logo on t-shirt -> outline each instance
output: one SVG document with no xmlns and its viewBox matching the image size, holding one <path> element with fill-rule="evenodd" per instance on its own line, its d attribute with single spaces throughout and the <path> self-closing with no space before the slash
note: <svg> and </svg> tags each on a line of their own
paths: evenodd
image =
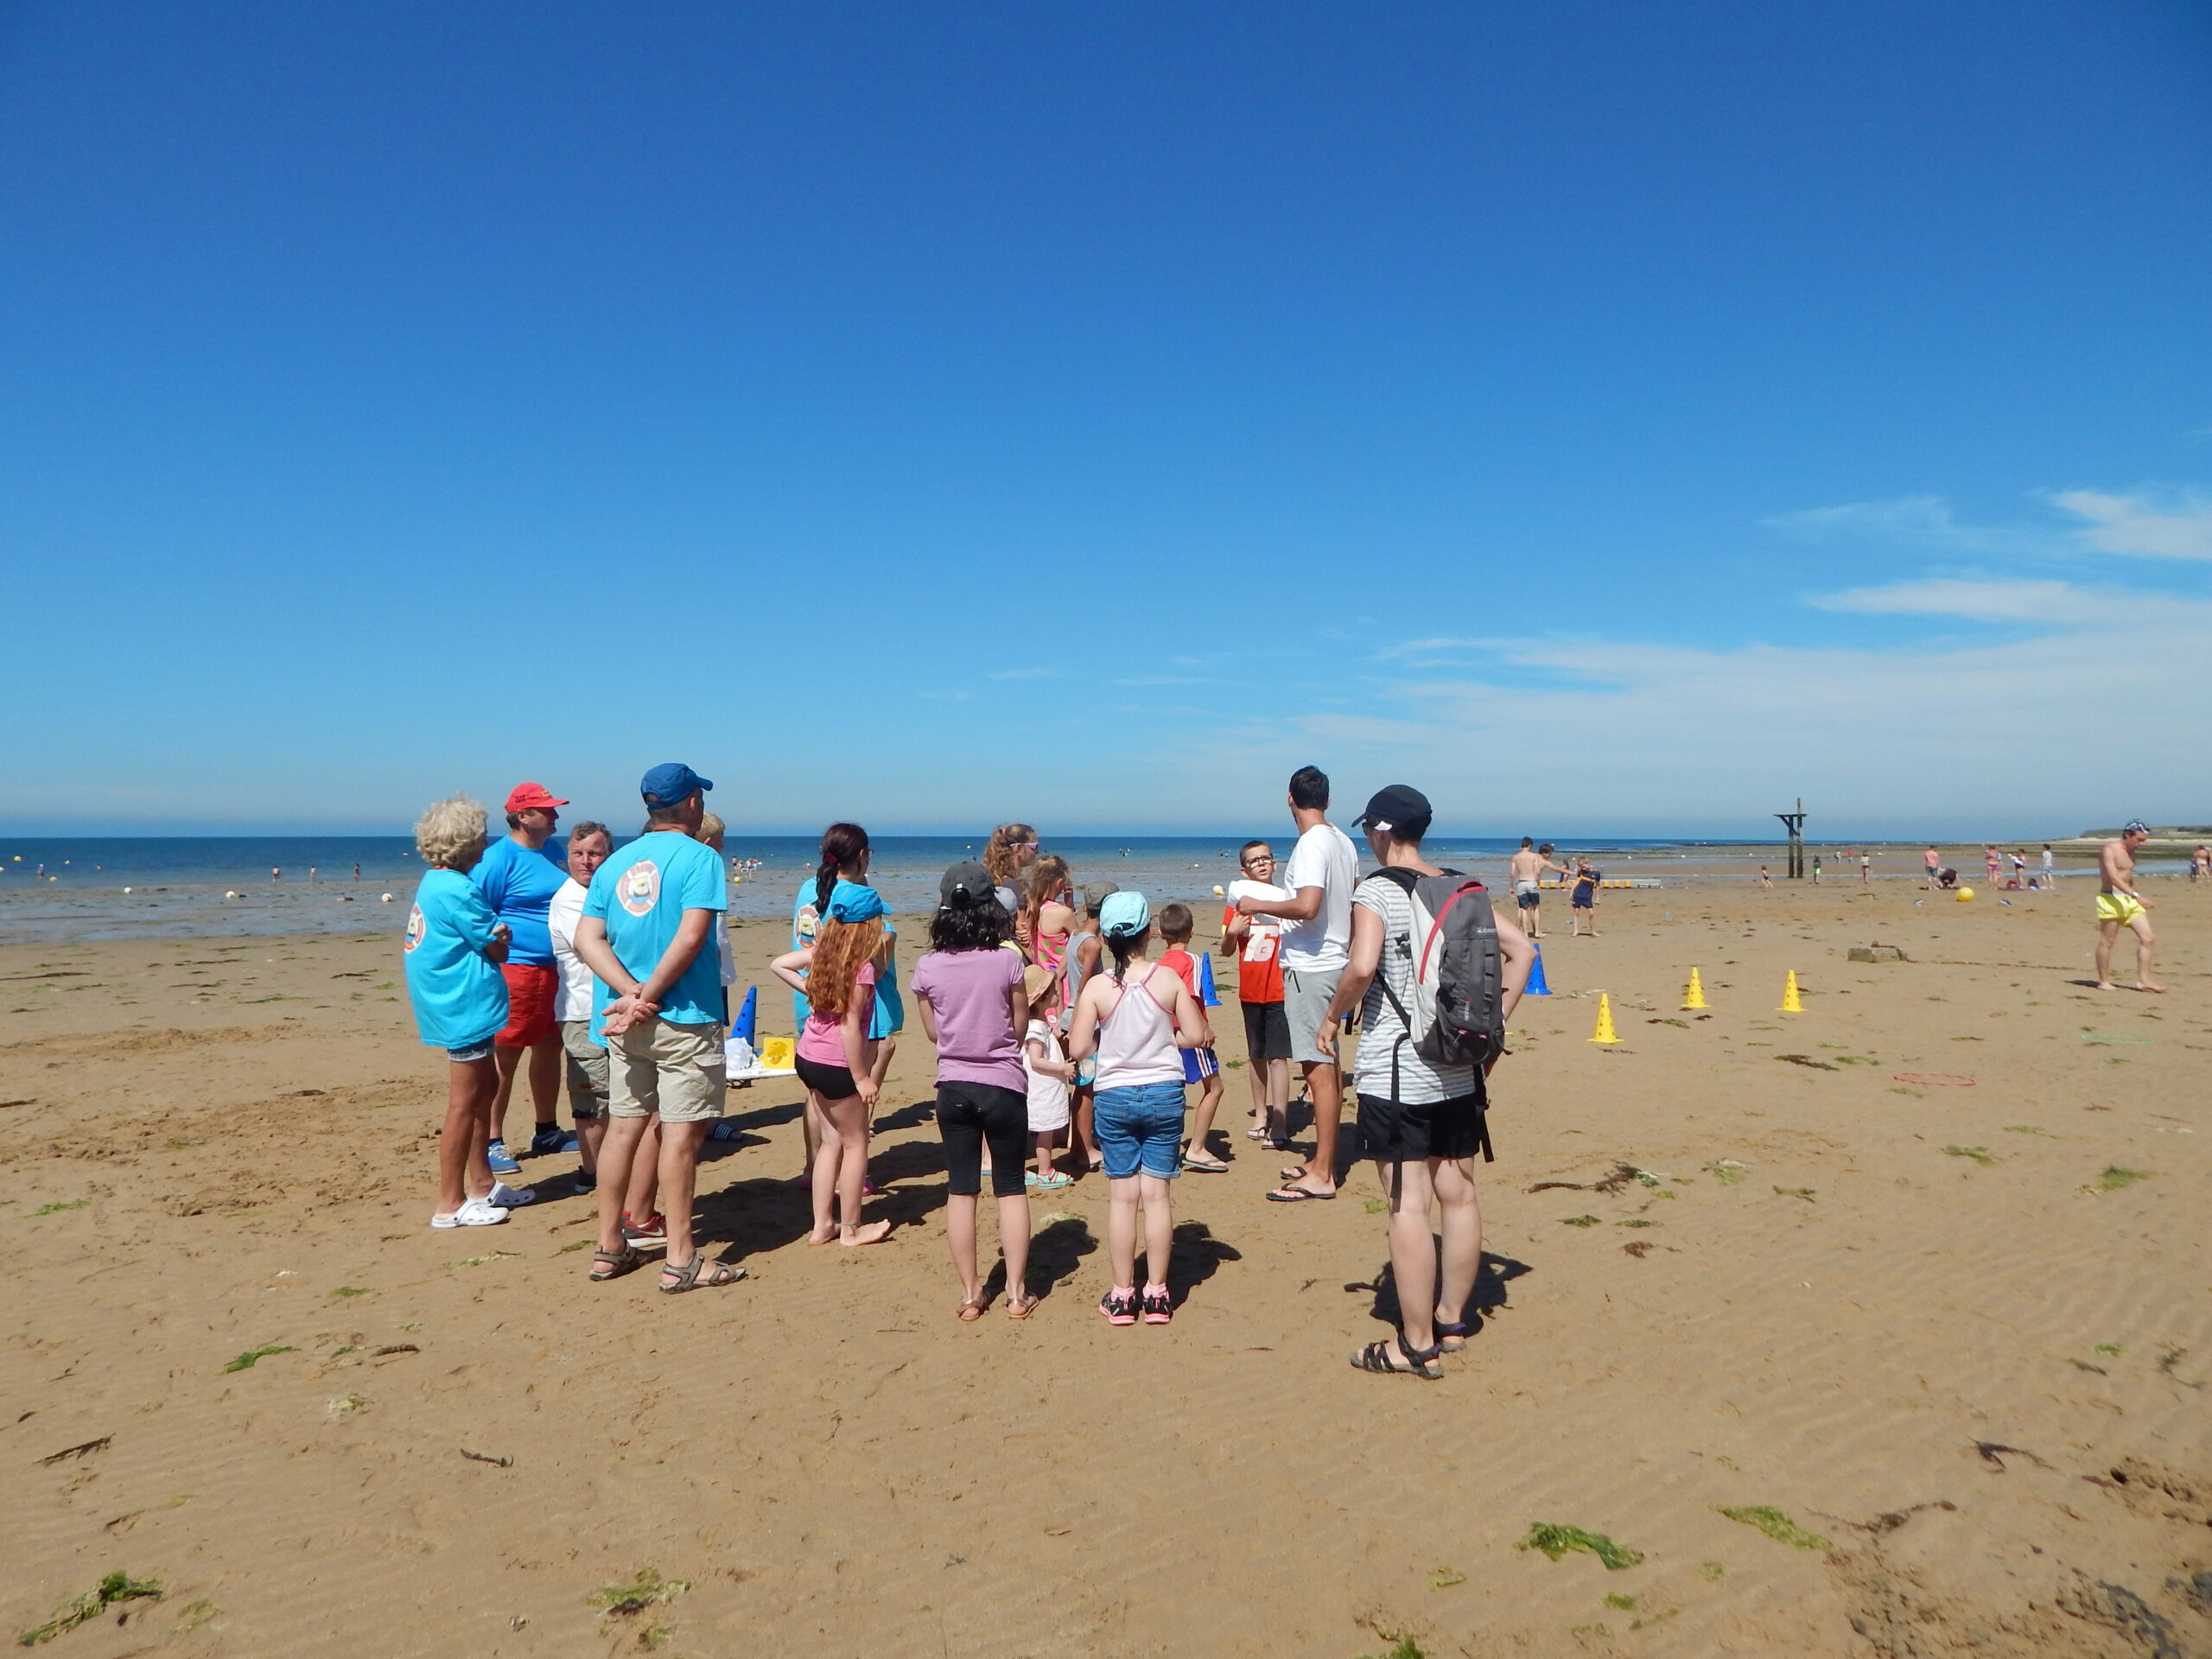
<svg viewBox="0 0 2212 1659">
<path fill-rule="evenodd" d="M 425 919 L 418 905 L 412 907 L 404 934 L 404 952 L 411 953 L 422 941 L 426 932 Z"/>
<path fill-rule="evenodd" d="M 660 872 L 651 860 L 640 860 L 622 873 L 616 885 L 616 897 L 626 912 L 633 916 L 642 917 L 652 910 L 657 903 L 660 887 Z"/>
</svg>

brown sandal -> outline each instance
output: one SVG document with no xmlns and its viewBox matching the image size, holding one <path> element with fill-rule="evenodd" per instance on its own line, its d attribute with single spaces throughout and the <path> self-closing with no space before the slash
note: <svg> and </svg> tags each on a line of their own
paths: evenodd
<svg viewBox="0 0 2212 1659">
<path fill-rule="evenodd" d="M 1040 1298 L 1031 1297 L 1025 1299 L 1010 1297 L 1007 1305 L 1007 1315 L 1012 1320 L 1025 1320 L 1034 1312 L 1039 1303 Z"/>
</svg>

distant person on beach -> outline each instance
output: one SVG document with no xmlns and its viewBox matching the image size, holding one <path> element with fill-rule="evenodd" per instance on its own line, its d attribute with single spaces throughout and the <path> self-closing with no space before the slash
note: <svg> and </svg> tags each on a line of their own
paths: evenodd
<svg viewBox="0 0 2212 1659">
<path fill-rule="evenodd" d="M 777 957 L 771 969 L 788 985 L 809 994 L 810 1014 L 798 1039 L 795 1063 L 800 1081 L 820 1103 L 823 1133 L 812 1170 L 813 1224 L 807 1243 L 864 1246 L 888 1237 L 893 1227 L 888 1220 L 861 1222 L 870 1121 L 880 1090 L 870 1032 L 876 992 L 889 948 L 881 899 L 871 887 L 840 883 L 823 914 L 814 945 Z"/>
<path fill-rule="evenodd" d="M 1586 856 L 1578 859 L 1570 899 L 1572 937 L 1582 937 L 1585 920 L 1588 923 L 1587 937 L 1596 938 L 1595 909 L 1599 901 L 1602 872 L 1594 868 Z"/>
<path fill-rule="evenodd" d="M 1821 884 L 1822 874 L 1822 867 L 1821 855 L 1814 854 L 1811 860 L 1811 874 L 1812 879 L 1816 886 Z"/>
<path fill-rule="evenodd" d="M 587 820 L 574 826 L 565 841 L 568 878 L 548 905 L 548 930 L 559 978 L 554 1013 L 562 1038 L 568 1093 L 582 1161 L 577 1189 L 588 1192 L 596 1190 L 599 1151 L 608 1124 L 609 1059 L 607 1046 L 593 1039 L 591 1016 L 594 980 L 590 969 L 574 951 L 574 937 L 593 876 L 613 851 L 611 830 L 602 823 Z M 624 1205 L 626 1213 L 640 1217 L 652 1214 L 658 1150 L 658 1121 L 649 1119 Z"/>
<path fill-rule="evenodd" d="M 1762 889 L 1773 890 L 1773 884 L 1769 868 L 1765 865 L 1759 868 L 1759 880 Z"/>
<path fill-rule="evenodd" d="M 2101 889 L 2095 902 L 2100 932 L 2095 955 L 2097 990 L 2120 989 L 2110 979 L 2111 955 L 2120 930 L 2124 925 L 2136 935 L 2135 990 L 2163 995 L 2164 988 L 2152 979 L 2154 936 L 2148 912 L 2152 904 L 2138 891 L 2133 855 L 2152 836 L 2148 826 L 2138 819 L 2126 823 L 2120 838 L 2103 843 L 2100 855 Z"/>
<path fill-rule="evenodd" d="M 2193 882 L 2212 876 L 2212 847 L 2201 842 L 2195 849 L 2192 855 L 2190 878 Z M 2050 857 L 2050 850 L 2045 849 L 2046 868 Z"/>
<path fill-rule="evenodd" d="M 1532 836 L 1523 836 L 1519 849 L 1509 861 L 1509 876 L 1523 927 L 1533 939 L 1541 938 L 1540 911 L 1541 894 L 1541 876 L 1548 863 L 1544 855 L 1535 849 Z"/>
<path fill-rule="evenodd" d="M 353 880 L 357 882 L 360 880 L 360 867 L 358 861 L 353 863 Z"/>
<path fill-rule="evenodd" d="M 2015 849 L 2009 855 L 2012 874 L 2011 888 L 2014 890 L 2024 889 L 2025 884 L 2026 858 L 2023 850 Z"/>
<path fill-rule="evenodd" d="M 683 763 L 665 763 L 645 772 L 639 789 L 648 815 L 645 832 L 613 855 L 594 876 L 574 938 L 575 950 L 595 975 L 594 1015 L 610 1047 L 609 1126 L 601 1146 L 598 1238 L 589 1276 L 602 1283 L 644 1264 L 638 1236 L 625 1230 L 624 1198 L 649 1119 L 660 1119 L 659 1185 L 667 1243 L 658 1288 L 670 1294 L 734 1283 L 744 1269 L 709 1259 L 693 1241 L 693 1213 L 698 1154 L 710 1125 L 721 1114 L 727 1090 L 719 962 L 710 938 L 727 910 L 727 892 L 719 858 L 696 837 L 710 784 Z"/>
<path fill-rule="evenodd" d="M 1249 894 L 1272 902 L 1288 898 L 1290 893 L 1274 884 L 1275 859 L 1269 843 L 1257 840 L 1246 842 L 1238 854 L 1241 878 L 1227 886 L 1222 952 L 1238 957 L 1238 1000 L 1247 1039 L 1248 1067 L 1255 1122 L 1246 1136 L 1270 1150 L 1281 1151 L 1287 1144 L 1289 1065 L 1292 1049 L 1280 954 L 1282 924 L 1273 916 L 1244 915 L 1236 901 Z"/>
<path fill-rule="evenodd" d="M 1871 854 L 1862 852 L 1859 856 L 1859 860 L 1862 886 L 1871 883 L 1871 875 L 1872 858 Z"/>
<path fill-rule="evenodd" d="M 1027 956 L 1031 944 L 1022 931 L 1028 868 L 1039 856 L 1040 847 L 1037 831 L 1029 824 L 1014 823 L 999 825 L 989 836 L 982 861 L 992 878 L 998 899 L 1015 926 L 1014 937 Z"/>
<path fill-rule="evenodd" d="M 1472 1324 L 1468 1306 L 1479 1271 L 1482 1226 L 1471 1165 L 1477 1151 L 1487 1151 L 1485 1067 L 1433 1062 L 1419 1051 L 1412 1031 L 1428 1028 L 1434 1014 L 1433 994 L 1417 983 L 1413 895 L 1421 879 L 1448 874 L 1421 852 L 1433 813 L 1424 794 L 1395 785 L 1372 797 L 1359 821 L 1382 868 L 1360 882 L 1355 894 L 1349 962 L 1321 1027 L 1324 1045 L 1335 1047 L 1338 1016 L 1357 1006 L 1363 1013 L 1354 1071 L 1362 1141 L 1386 1192 L 1391 1276 L 1401 1313 L 1397 1340 L 1370 1343 L 1351 1357 L 1354 1367 L 1370 1372 L 1440 1378 L 1440 1356 L 1465 1348 Z M 1535 945 L 1510 919 L 1495 917 L 1501 972 L 1500 1027 L 1517 1004 L 1535 959 Z M 1441 1212 L 1441 1248 L 1428 1223 L 1432 1201 Z M 1461 893 L 1456 904 L 1481 897 Z"/>
<path fill-rule="evenodd" d="M 967 1323 L 981 1319 L 986 1303 L 976 1248 L 984 1146 L 990 1151 L 1009 1318 L 1026 1319 L 1037 1305 L 1026 1280 L 1030 1234 L 1026 1163 L 1029 1142 L 1027 1083 L 1020 1051 L 1030 1018 L 1023 963 L 1017 953 L 1002 948 L 1011 935 L 1014 920 L 1000 900 L 994 875 L 978 862 L 955 864 L 941 877 L 938 906 L 931 925 L 931 950 L 917 960 L 910 982 L 926 1035 L 938 1050 L 936 1114 L 947 1167 L 946 1237 L 963 1294 L 957 1316 Z"/>
<path fill-rule="evenodd" d="M 272 884 L 281 882 L 281 867 L 272 867 L 271 874 Z"/>
<path fill-rule="evenodd" d="M 1084 914 L 1081 931 L 1071 935 L 1065 955 L 1065 986 L 1060 1025 L 1064 1033 L 1071 1025 L 1073 1006 L 1085 981 L 1098 970 L 1104 953 L 1098 918 L 1104 900 L 1119 889 L 1115 883 L 1108 882 L 1090 885 L 1084 889 Z M 1075 1135 L 1081 1146 L 1089 1171 L 1102 1170 L 1103 1160 L 1095 1138 L 1095 1058 L 1077 1059 L 1071 1108 Z"/>
<path fill-rule="evenodd" d="M 492 1104 L 497 1084 L 493 1039 L 508 1020 L 507 990 L 498 968 L 508 951 L 509 936 L 467 874 L 485 853 L 486 810 L 463 795 L 433 804 L 415 826 L 416 844 L 427 868 L 416 892 L 404 938 L 405 977 L 421 1039 L 428 1046 L 445 1049 L 448 1061 L 448 1099 L 438 1147 L 439 1192 L 430 1225 L 437 1230 L 505 1223 L 511 1202 L 527 1202 L 529 1193 L 510 1193 L 496 1181 L 486 1161 Z"/>
<path fill-rule="evenodd" d="M 1993 844 L 1986 844 L 1984 859 L 1987 884 L 1993 890 L 2000 885 L 2000 873 L 2001 857 Z"/>
<path fill-rule="evenodd" d="M 1277 901 L 1246 895 L 1236 901 L 1239 911 L 1249 916 L 1273 916 L 1286 924 L 1281 943 L 1286 1011 L 1293 1046 L 1313 1106 L 1316 1146 L 1313 1159 L 1284 1172 L 1284 1184 L 1267 1196 L 1276 1203 L 1333 1199 L 1337 1188 L 1337 1148 L 1342 1103 L 1342 1079 L 1332 1046 L 1320 1046 L 1316 1037 L 1348 958 L 1351 892 L 1357 876 L 1357 855 L 1347 836 L 1326 820 L 1331 786 L 1326 774 L 1309 765 L 1292 774 L 1287 800 L 1300 835 L 1280 884 L 1292 896 Z"/>
<path fill-rule="evenodd" d="M 1204 1014 L 1181 976 L 1147 957 L 1154 934 L 1153 916 L 1142 893 L 1124 890 L 1108 899 L 1100 916 L 1112 967 L 1087 981 L 1074 1013 L 1071 1052 L 1097 1058 L 1096 1122 L 1109 1184 L 1108 1249 L 1112 1283 L 1098 1306 L 1111 1325 L 1166 1325 L 1173 1318 L 1167 1280 L 1173 1237 L 1172 1185 L 1180 1171 L 1185 1107 L 1185 1069 L 1178 1050 L 1208 1047 L 1212 1038 Z M 1139 1208 L 1144 1214 L 1146 1273 L 1141 1287 L 1134 1269 Z"/>
<path fill-rule="evenodd" d="M 2041 856 L 2041 885 L 2047 891 L 2055 885 L 2055 864 L 2053 849 L 2047 843 L 2043 846 Z"/>
<path fill-rule="evenodd" d="M 1217 1056 L 1211 1044 L 1202 1047 L 1185 1047 L 1181 1050 L 1184 1084 L 1200 1087 L 1200 1096 L 1191 1120 L 1182 1167 L 1204 1173 L 1226 1173 L 1230 1166 L 1214 1155 L 1207 1142 L 1225 1086 Z M 1196 922 L 1189 907 L 1178 901 L 1163 905 L 1155 919 L 1160 940 L 1165 947 L 1159 962 L 1178 975 L 1202 1009 L 1210 1005 L 1205 992 L 1211 988 L 1200 972 L 1205 960 L 1203 952 L 1195 954 L 1189 949 Z"/>
<path fill-rule="evenodd" d="M 1925 873 L 1925 887 L 1931 892 L 1936 888 L 1938 874 L 1942 861 L 1939 848 L 1931 842 L 1924 850 L 1923 856 Z"/>
<path fill-rule="evenodd" d="M 509 988 L 509 1020 L 498 1037 L 496 1052 L 499 1079 L 493 1110 L 490 1165 L 496 1174 L 518 1174 L 520 1166 L 504 1143 L 504 1131 L 510 1098 L 525 1053 L 535 1118 L 530 1156 L 575 1150 L 575 1141 L 556 1122 L 564 1052 L 553 1009 L 559 980 L 548 928 L 549 905 L 569 875 L 548 845 L 558 823 L 558 807 L 569 804 L 531 781 L 511 790 L 505 808 L 509 833 L 491 845 L 471 876 L 487 903 L 512 932 L 513 943 L 501 970 Z"/>
</svg>

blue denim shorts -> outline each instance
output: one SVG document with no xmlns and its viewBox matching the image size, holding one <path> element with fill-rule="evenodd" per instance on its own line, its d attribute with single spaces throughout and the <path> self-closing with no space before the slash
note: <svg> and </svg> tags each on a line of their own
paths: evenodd
<svg viewBox="0 0 2212 1659">
<path fill-rule="evenodd" d="M 464 1064 L 472 1063 L 491 1057 L 494 1046 L 493 1039 L 488 1037 L 478 1041 L 447 1049 L 449 1061 Z"/>
<path fill-rule="evenodd" d="M 1183 1085 L 1175 1082 L 1101 1090 L 1095 1096 L 1094 1132 L 1103 1156 L 1105 1174 L 1112 1179 L 1127 1179 L 1142 1173 L 1173 1179 L 1179 1172 L 1185 1101 Z"/>
</svg>

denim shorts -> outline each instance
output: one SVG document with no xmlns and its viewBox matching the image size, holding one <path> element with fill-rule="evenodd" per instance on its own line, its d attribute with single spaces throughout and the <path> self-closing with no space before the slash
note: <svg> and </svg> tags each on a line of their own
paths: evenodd
<svg viewBox="0 0 2212 1659">
<path fill-rule="evenodd" d="M 1185 1104 L 1184 1085 L 1174 1082 L 1101 1090 L 1096 1094 L 1094 1126 L 1096 1141 L 1103 1155 L 1105 1174 L 1111 1179 L 1128 1179 L 1143 1173 L 1172 1179 L 1179 1174 Z"/>
<path fill-rule="evenodd" d="M 486 1037 L 477 1041 L 449 1048 L 447 1050 L 448 1059 L 454 1063 L 467 1064 L 476 1062 L 491 1057 L 495 1045 L 493 1038 Z"/>
</svg>

